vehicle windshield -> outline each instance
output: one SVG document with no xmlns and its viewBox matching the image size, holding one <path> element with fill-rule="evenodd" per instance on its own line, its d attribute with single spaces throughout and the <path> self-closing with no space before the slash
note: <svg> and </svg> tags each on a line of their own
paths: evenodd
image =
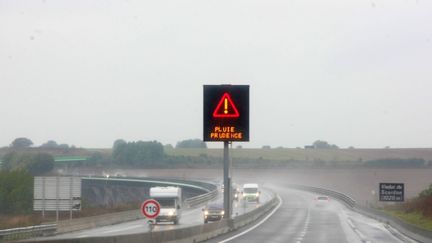
<svg viewBox="0 0 432 243">
<path fill-rule="evenodd" d="M 321 197 L 317 197 L 317 200 L 328 200 L 328 197 L 320 196 Z"/>
<path fill-rule="evenodd" d="M 157 199 L 156 199 L 160 205 L 162 209 L 163 208 L 174 208 L 175 206 L 175 199 L 159 198 Z"/>
<path fill-rule="evenodd" d="M 258 192 L 257 188 L 244 188 L 244 193 L 248 193 L 252 194 L 253 193 L 257 193 Z"/>
<path fill-rule="evenodd" d="M 207 209 L 216 209 L 214 210 L 219 209 L 223 209 L 223 204 L 219 203 L 215 203 L 213 204 L 209 204 L 207 207 Z"/>
</svg>

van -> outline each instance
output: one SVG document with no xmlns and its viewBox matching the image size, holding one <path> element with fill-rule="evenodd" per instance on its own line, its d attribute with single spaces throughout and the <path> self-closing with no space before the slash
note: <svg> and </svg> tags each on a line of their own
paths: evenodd
<svg viewBox="0 0 432 243">
<path fill-rule="evenodd" d="M 259 190 L 258 184 L 254 183 L 250 183 L 248 184 L 244 184 L 243 187 L 242 195 L 243 199 L 244 200 L 248 202 L 255 202 L 259 203 L 260 195 L 261 194 Z"/>
<path fill-rule="evenodd" d="M 159 216 L 155 219 L 156 223 L 159 222 L 173 222 L 173 224 L 178 224 L 181 217 L 182 197 L 181 188 L 177 187 L 150 187 L 150 197 L 158 202 L 161 206 Z"/>
</svg>

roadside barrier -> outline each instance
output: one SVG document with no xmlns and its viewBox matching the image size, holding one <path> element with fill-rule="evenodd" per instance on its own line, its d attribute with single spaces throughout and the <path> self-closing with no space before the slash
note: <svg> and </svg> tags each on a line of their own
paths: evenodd
<svg viewBox="0 0 432 243">
<path fill-rule="evenodd" d="M 322 188 L 314 187 L 299 185 L 290 185 L 287 187 L 291 188 L 306 191 L 313 192 L 319 194 L 330 196 L 336 199 L 338 199 L 353 209 L 356 205 L 356 201 L 352 198 L 342 193 L 335 191 Z"/>
<path fill-rule="evenodd" d="M 214 190 L 204 194 L 189 198 L 185 199 L 185 203 L 190 207 L 196 207 L 209 201 L 212 200 L 217 197 L 218 192 L 217 189 L 214 189 Z"/>
<path fill-rule="evenodd" d="M 50 224 L 48 225 L 41 225 L 25 227 L 16 228 L 10 229 L 0 230 L 0 243 L 4 240 L 18 240 L 27 238 L 32 237 L 53 235 L 57 228 L 57 224 Z"/>
</svg>

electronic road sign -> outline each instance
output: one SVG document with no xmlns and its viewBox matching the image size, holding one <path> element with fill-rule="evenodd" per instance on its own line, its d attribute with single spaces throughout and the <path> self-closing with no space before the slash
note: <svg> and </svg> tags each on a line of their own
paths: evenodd
<svg viewBox="0 0 432 243">
<path fill-rule="evenodd" d="M 203 141 L 249 141 L 249 85 L 204 85 L 204 112 Z"/>
</svg>

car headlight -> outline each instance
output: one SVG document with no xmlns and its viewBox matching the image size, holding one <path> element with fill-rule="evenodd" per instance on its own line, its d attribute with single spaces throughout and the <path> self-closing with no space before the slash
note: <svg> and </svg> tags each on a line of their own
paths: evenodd
<svg viewBox="0 0 432 243">
<path fill-rule="evenodd" d="M 221 212 L 221 215 L 225 215 L 223 214 L 225 213 L 223 209 Z"/>
<path fill-rule="evenodd" d="M 260 196 L 259 195 L 259 193 L 256 193 L 256 197 Z"/>
<path fill-rule="evenodd" d="M 168 216 L 172 216 L 176 214 L 175 213 L 174 211 L 169 211 L 168 214 Z"/>
<path fill-rule="evenodd" d="M 209 212 L 206 210 L 205 212 L 204 210 L 204 215 L 208 215 Z"/>
</svg>

